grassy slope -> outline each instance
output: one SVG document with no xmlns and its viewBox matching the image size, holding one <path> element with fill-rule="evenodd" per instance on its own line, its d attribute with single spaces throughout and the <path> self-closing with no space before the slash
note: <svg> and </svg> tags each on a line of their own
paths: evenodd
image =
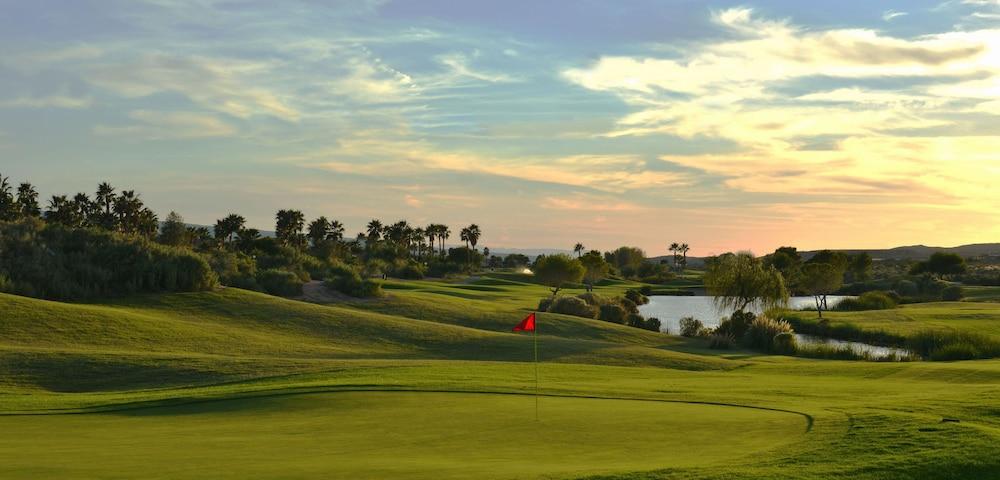
<svg viewBox="0 0 1000 480">
<path fill-rule="evenodd" d="M 824 314 L 833 323 L 850 323 L 868 330 L 879 330 L 904 336 L 908 336 L 923 330 L 929 329 L 953 331 L 966 331 L 984 334 L 1000 339 L 1000 304 L 994 303 L 964 302 L 940 302 L 931 303 L 904 305 L 896 309 L 876 311 L 850 312 L 828 312 Z"/>
<path fill-rule="evenodd" d="M 274 394 L 368 390 L 423 390 L 476 392 L 531 392 L 533 370 L 529 364 L 507 362 L 530 358 L 529 340 L 505 331 L 545 292 L 542 287 L 485 280 L 468 288 L 430 282 L 406 282 L 393 289 L 392 301 L 340 306 L 310 305 L 232 289 L 214 293 L 138 297 L 102 305 L 71 305 L 0 295 L 0 412 L 49 412 L 64 409 L 102 410 L 165 404 L 168 408 L 76 416 L 0 416 L 0 430 L 12 433 L 0 439 L 0 477 L 54 476 L 121 476 L 153 469 L 170 477 L 201 477 L 221 458 L 242 458 L 257 471 L 284 477 L 306 476 L 312 468 L 333 468 L 337 443 L 364 441 L 369 436 L 317 429 L 314 421 L 343 423 L 339 413 L 321 407 L 349 400 L 331 395 L 273 398 Z M 606 415 L 571 401 L 549 413 L 577 411 L 552 430 L 548 472 L 567 472 L 561 459 L 592 455 L 574 448 L 623 451 L 632 461 L 604 457 L 613 467 L 584 464 L 570 476 L 653 469 L 653 473 L 615 476 L 623 478 L 729 479 L 733 478 L 872 479 L 1000 478 L 1000 361 L 940 363 L 880 364 L 763 357 L 736 360 L 677 352 L 690 346 L 652 334 L 591 321 L 547 315 L 542 318 L 542 352 L 548 356 L 540 371 L 542 392 L 551 395 L 654 399 L 687 402 L 710 402 L 791 410 L 809 416 L 814 423 L 806 435 L 796 434 L 793 443 L 745 457 L 731 456 L 721 447 L 714 450 L 722 464 L 698 463 L 679 446 L 676 457 L 648 446 L 674 448 L 665 437 L 724 445 L 738 435 L 722 423 L 696 424 L 701 415 L 682 409 L 640 410 L 638 416 L 612 408 L 631 435 L 599 422 L 591 429 L 570 421 L 579 416 Z M 404 399 L 365 402 L 374 411 L 355 420 L 376 419 L 393 428 L 387 444 L 410 446 L 417 450 L 373 446 L 357 455 L 389 456 L 422 472 L 444 468 L 456 476 L 474 476 L 486 470 L 498 478 L 520 478 L 531 464 L 506 454 L 507 442 L 525 438 L 520 426 L 530 415 L 530 397 L 513 397 L 520 407 L 499 401 L 481 404 L 458 402 L 452 431 L 478 420 L 490 427 L 452 437 L 434 433 L 436 422 L 449 422 L 449 415 L 387 417 Z M 482 443 L 504 461 L 476 456 L 477 472 L 464 472 L 415 440 L 427 430 L 427 441 L 457 448 Z M 138 467 L 110 454 L 130 435 L 138 435 Z M 728 445 L 739 451 L 786 437 L 753 434 L 744 428 L 748 446 Z M 237 438 L 247 427 L 257 436 L 241 457 Z M 678 422 L 663 425 L 660 433 L 651 421 L 661 414 Z M 207 439 L 196 450 L 180 444 L 193 438 Z M 31 444 L 3 445 L 16 438 L 32 438 Z M 743 413 L 718 413 L 718 419 L 740 417 Z M 961 423 L 940 423 L 942 417 L 959 418 Z M 444 394 L 433 403 L 458 400 Z M 581 441 L 591 431 L 603 438 Z M 109 425 L 103 433 L 86 425 Z M 317 414 L 295 416 L 298 408 Z M 332 447 L 317 450 L 311 440 Z M 74 441 L 86 432 L 91 442 Z M 181 468 L 172 453 L 185 457 Z M 602 287 L 610 293 L 622 285 Z M 189 402 L 216 399 L 210 404 Z"/>
<path fill-rule="evenodd" d="M 507 332 L 493 332 L 335 306 L 313 305 L 235 289 L 216 292 L 137 297 L 104 305 L 76 305 L 0 294 L 0 332 L 0 385 L 35 385 L 46 389 L 70 391 L 211 382 L 322 368 L 325 361 L 337 359 L 395 358 L 405 359 L 530 360 L 532 344 L 526 336 L 511 333 L 508 328 L 520 318 L 507 313 Z M 669 338 L 615 325 L 566 317 L 553 320 L 572 332 L 574 322 L 585 333 L 580 336 L 556 337 L 540 334 L 544 360 L 625 365 L 639 364 L 691 369 L 736 368 L 741 363 L 667 350 L 674 341 Z M 631 343 L 607 341 L 632 338 L 642 340 Z"/>
</svg>

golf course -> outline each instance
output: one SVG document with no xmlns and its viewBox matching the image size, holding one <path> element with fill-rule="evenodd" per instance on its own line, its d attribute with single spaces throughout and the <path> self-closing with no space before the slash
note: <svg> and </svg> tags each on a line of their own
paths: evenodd
<svg viewBox="0 0 1000 480">
<path fill-rule="evenodd" d="M 672 336 L 601 321 L 551 313 L 538 313 L 538 386 L 536 392 L 531 335 L 509 331 L 548 291 L 526 275 L 497 273 L 456 280 L 387 280 L 385 297 L 370 299 L 288 299 L 232 288 L 190 293 L 142 294 L 95 302 L 55 302 L 0 293 L 0 478 L 409 478 L 806 479 L 1000 479 L 1000 368 L 999 360 L 886 362 L 836 361 L 767 355 L 747 350 L 710 350 L 703 339 Z M 927 304 L 937 325 L 967 325 L 963 317 L 996 304 L 963 302 Z M 595 293 L 611 296 L 638 284 L 610 279 L 595 287 Z M 922 320 L 906 307 L 898 310 L 900 325 Z M 994 324 L 988 316 L 975 327 Z"/>
</svg>

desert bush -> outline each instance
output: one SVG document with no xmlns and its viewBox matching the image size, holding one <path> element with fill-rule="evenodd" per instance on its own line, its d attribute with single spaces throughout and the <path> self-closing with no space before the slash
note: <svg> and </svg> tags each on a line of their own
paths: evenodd
<svg viewBox="0 0 1000 480">
<path fill-rule="evenodd" d="M 266 293 L 273 295 L 287 297 L 298 296 L 302 294 L 303 283 L 295 273 L 283 270 L 273 269 L 267 269 L 258 273 L 257 278 L 257 282 Z"/>
<path fill-rule="evenodd" d="M 696 337 L 704 335 L 706 329 L 701 321 L 692 317 L 685 317 L 680 320 L 680 335 L 686 337 Z"/>
<path fill-rule="evenodd" d="M 548 308 L 549 312 L 569 315 L 587 318 L 596 318 L 598 313 L 598 308 L 590 305 L 582 299 L 575 297 L 566 296 L 562 297 L 557 297 Z"/>
</svg>

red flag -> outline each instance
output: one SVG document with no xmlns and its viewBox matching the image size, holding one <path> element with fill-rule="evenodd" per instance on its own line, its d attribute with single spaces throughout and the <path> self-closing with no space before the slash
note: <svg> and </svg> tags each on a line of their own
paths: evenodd
<svg viewBox="0 0 1000 480">
<path fill-rule="evenodd" d="M 516 326 L 513 329 L 514 332 L 523 331 L 535 331 L 535 313 L 533 312 L 526 317 Z"/>
</svg>

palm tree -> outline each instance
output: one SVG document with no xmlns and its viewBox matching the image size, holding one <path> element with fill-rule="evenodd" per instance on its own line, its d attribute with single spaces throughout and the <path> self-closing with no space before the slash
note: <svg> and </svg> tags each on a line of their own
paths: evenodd
<svg viewBox="0 0 1000 480">
<path fill-rule="evenodd" d="M 414 256 L 419 257 L 424 249 L 425 244 L 424 244 L 425 232 L 423 228 L 419 227 L 411 230 L 410 241 L 412 248 Z"/>
<path fill-rule="evenodd" d="M 585 250 L 585 246 L 581 243 L 577 243 L 574 247 L 574 251 L 578 256 L 579 259 L 582 255 L 582 252 Z"/>
<path fill-rule="evenodd" d="M 214 230 L 215 238 L 225 244 L 229 244 L 238 233 L 244 229 L 245 223 L 245 218 L 240 215 L 231 213 L 222 219 L 217 220 Z"/>
<path fill-rule="evenodd" d="M 327 235 L 327 240 L 335 242 L 339 242 L 343 240 L 344 234 L 345 229 L 343 224 L 340 221 L 334 220 L 330 222 L 330 223 Z"/>
<path fill-rule="evenodd" d="M 102 182 L 98 187 L 95 198 L 98 208 L 102 209 L 98 222 L 101 228 L 108 230 L 115 230 L 115 216 L 112 211 L 116 200 L 115 189 L 107 182 Z"/>
<path fill-rule="evenodd" d="M 17 195 L 17 206 L 19 213 L 22 217 L 36 217 L 40 216 L 40 207 L 38 203 L 38 193 L 31 183 L 20 183 Z"/>
<path fill-rule="evenodd" d="M 259 230 L 252 228 L 245 228 L 236 233 L 238 250 L 248 253 L 253 249 L 254 244 L 261 236 Z"/>
<path fill-rule="evenodd" d="M 437 235 L 441 246 L 440 251 L 442 258 L 445 254 L 445 241 L 450 238 L 451 232 L 450 228 L 446 225 L 441 224 L 439 228 Z"/>
<path fill-rule="evenodd" d="M 296 210 L 283 210 L 278 211 L 276 215 L 276 236 L 283 244 L 291 246 L 301 246 L 303 239 L 302 231 L 305 223 L 305 218 L 303 212 Z"/>
<path fill-rule="evenodd" d="M 460 230 L 460 240 L 464 242 L 465 242 L 467 250 L 468 248 L 469 250 L 470 233 L 469 229 L 470 228 L 466 227 Z"/>
<path fill-rule="evenodd" d="M 87 195 L 81 192 L 76 194 L 72 200 L 73 208 L 75 209 L 77 225 L 80 226 L 89 224 L 92 221 L 96 220 L 93 215 L 95 208 Z"/>
<path fill-rule="evenodd" d="M 683 254 L 681 266 L 682 264 L 682 269 L 686 268 L 686 256 L 689 250 L 690 249 L 688 244 L 684 243 L 680 245 L 679 250 L 682 254 L 682 256 Z"/>
<path fill-rule="evenodd" d="M 670 244 L 669 250 L 673 253 L 673 258 L 674 266 L 676 269 L 678 262 L 678 252 L 680 248 L 680 245 L 676 242 Z"/>
<path fill-rule="evenodd" d="M 435 239 L 438 233 L 439 229 L 439 224 L 431 224 L 427 225 L 424 229 L 424 233 L 427 237 L 431 252 L 435 251 Z"/>
<path fill-rule="evenodd" d="M 7 221 L 12 221 L 16 219 L 18 215 L 17 208 L 12 189 L 7 177 L 0 175 L 0 220 Z"/>
<path fill-rule="evenodd" d="M 381 222 L 376 219 L 372 219 L 367 225 L 367 234 L 365 238 L 369 242 L 374 243 L 378 242 L 383 232 L 383 226 Z"/>
<path fill-rule="evenodd" d="M 320 216 L 309 224 L 308 231 L 308 236 L 312 243 L 313 247 L 319 246 L 322 242 L 326 240 L 329 233 L 330 225 L 330 221 L 324 216 Z"/>
<path fill-rule="evenodd" d="M 481 236 L 481 231 L 479 226 L 475 224 L 471 224 L 468 228 L 468 241 L 471 245 L 473 250 L 475 250 L 479 239 Z"/>
</svg>

